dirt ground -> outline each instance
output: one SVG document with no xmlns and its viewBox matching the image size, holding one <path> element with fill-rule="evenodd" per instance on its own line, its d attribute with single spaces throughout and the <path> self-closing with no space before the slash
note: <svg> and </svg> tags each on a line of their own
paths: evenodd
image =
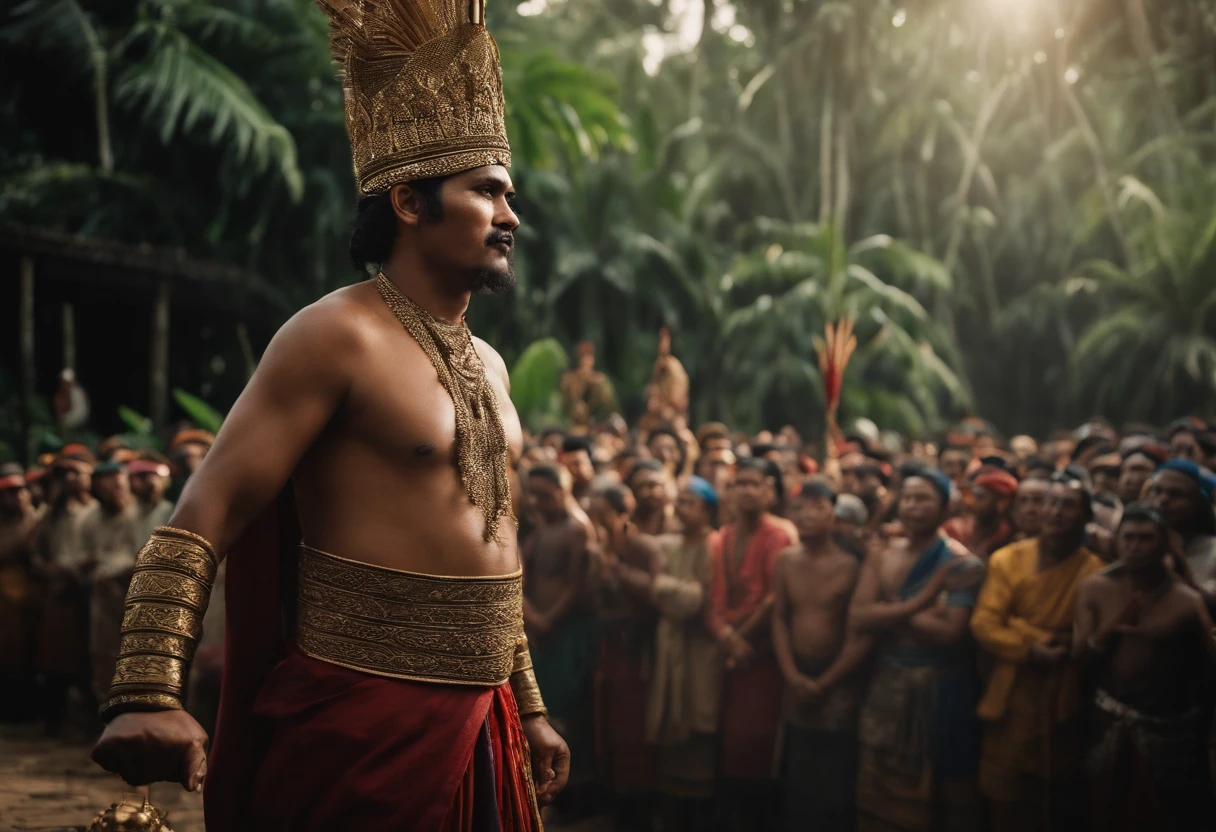
<svg viewBox="0 0 1216 832">
<path fill-rule="evenodd" d="M 0 832 L 82 832 L 97 813 L 120 799 L 124 786 L 117 777 L 107 774 L 88 759 L 91 742 L 43 739 L 34 725 L 0 725 Z M 204 832 L 201 795 L 187 793 L 179 785 L 159 784 L 152 787 L 152 802 L 167 813 L 174 832 Z M 603 821 L 591 821 L 571 826 L 548 824 L 546 828 L 563 832 L 606 832 L 611 826 Z"/>
<path fill-rule="evenodd" d="M 84 830 L 96 814 L 118 800 L 123 792 L 123 784 L 117 777 L 107 774 L 88 759 L 91 743 L 83 741 L 49 740 L 39 737 L 37 727 L 2 725 L 0 729 L 0 831 L 77 832 Z M 167 813 L 174 832 L 204 832 L 201 795 L 187 793 L 179 786 L 160 784 L 152 787 L 152 802 Z"/>
</svg>

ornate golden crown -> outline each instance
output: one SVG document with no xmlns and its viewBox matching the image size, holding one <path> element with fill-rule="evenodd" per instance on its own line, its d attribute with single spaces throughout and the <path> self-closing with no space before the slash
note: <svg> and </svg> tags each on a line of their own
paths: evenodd
<svg viewBox="0 0 1216 832">
<path fill-rule="evenodd" d="M 346 118 L 358 186 L 362 194 L 380 193 L 392 185 L 422 178 L 448 175 L 488 164 L 510 165 L 510 150 L 506 134 L 501 73 L 497 47 L 484 25 L 484 0 L 316 0 L 332 19 L 331 44 L 334 57 L 343 67 Z"/>
</svg>

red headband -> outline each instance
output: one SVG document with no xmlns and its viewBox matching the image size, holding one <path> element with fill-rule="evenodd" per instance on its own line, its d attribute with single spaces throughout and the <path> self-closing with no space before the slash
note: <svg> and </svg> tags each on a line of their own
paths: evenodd
<svg viewBox="0 0 1216 832">
<path fill-rule="evenodd" d="M 127 463 L 127 469 L 130 474 L 147 473 L 153 473 L 159 476 L 166 477 L 170 476 L 170 470 L 167 465 L 150 460 L 137 459 Z"/>
<path fill-rule="evenodd" d="M 13 474 L 4 477 L 0 477 L 0 491 L 9 490 L 15 488 L 24 488 L 27 484 L 24 475 L 18 474 Z"/>
<path fill-rule="evenodd" d="M 994 471 L 978 476 L 975 480 L 975 485 L 986 488 L 1003 496 L 1012 496 L 1016 494 L 1018 486 L 1018 482 L 1016 478 L 1004 471 Z"/>
</svg>

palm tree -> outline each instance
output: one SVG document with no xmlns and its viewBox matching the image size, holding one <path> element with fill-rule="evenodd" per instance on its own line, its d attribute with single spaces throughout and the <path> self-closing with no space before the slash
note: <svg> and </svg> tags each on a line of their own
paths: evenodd
<svg viewBox="0 0 1216 832">
<path fill-rule="evenodd" d="M 1216 180 L 1212 175 L 1191 182 L 1188 204 L 1170 209 L 1143 183 L 1130 177 L 1124 179 L 1119 201 L 1128 219 L 1140 219 L 1128 236 L 1135 260 L 1126 268 L 1105 259 L 1092 259 L 1078 266 L 1078 275 L 1087 279 L 1103 304 L 1101 316 L 1090 324 L 1079 340 L 1073 362 L 1078 398 L 1094 402 L 1097 411 L 1117 418 L 1164 421 L 1195 409 L 1206 411 L 1216 406 L 1216 208 L 1209 198 Z"/>
<path fill-rule="evenodd" d="M 846 246 L 834 227 L 766 220 L 755 223 L 753 244 L 722 280 L 722 290 L 730 299 L 719 337 L 717 384 L 711 394 L 738 423 L 754 427 L 786 422 L 823 432 L 823 395 L 814 342 L 828 322 L 853 317 L 858 341 L 842 397 L 842 420 L 866 415 L 887 427 L 916 434 L 940 426 L 968 402 L 966 391 L 951 367 L 954 361 L 944 335 L 912 292 L 949 286 L 949 275 L 940 262 L 882 234 Z"/>
</svg>

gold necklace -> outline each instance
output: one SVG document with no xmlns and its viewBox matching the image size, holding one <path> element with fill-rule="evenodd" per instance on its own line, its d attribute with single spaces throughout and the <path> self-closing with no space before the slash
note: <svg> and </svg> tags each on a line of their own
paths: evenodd
<svg viewBox="0 0 1216 832">
<path fill-rule="evenodd" d="M 507 468 L 507 442 L 495 394 L 473 344 L 471 334 L 464 320 L 455 325 L 439 321 L 405 295 L 380 272 L 376 281 L 381 296 L 407 331 L 428 355 L 440 381 L 453 402 L 456 425 L 456 462 L 461 481 L 472 503 L 482 510 L 486 523 L 482 538 L 487 542 L 496 538 L 500 518 L 514 517 Z"/>
</svg>

